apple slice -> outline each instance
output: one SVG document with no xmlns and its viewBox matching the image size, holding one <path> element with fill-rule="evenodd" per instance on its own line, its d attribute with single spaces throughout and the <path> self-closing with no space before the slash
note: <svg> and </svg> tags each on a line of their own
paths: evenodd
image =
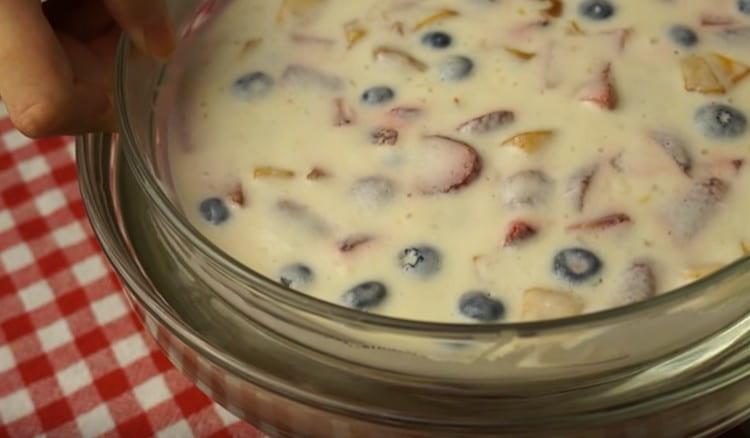
<svg viewBox="0 0 750 438">
<path fill-rule="evenodd" d="M 282 79 L 285 84 L 303 87 L 315 87 L 325 89 L 331 91 L 337 91 L 344 87 L 344 83 L 340 77 L 319 71 L 311 67 L 299 64 L 292 64 L 285 69 L 282 75 Z"/>
<path fill-rule="evenodd" d="M 373 57 L 377 62 L 393 64 L 399 66 L 408 67 L 421 72 L 428 70 L 428 65 L 403 50 L 385 46 L 379 46 L 373 52 Z"/>
<path fill-rule="evenodd" d="M 348 104 L 344 98 L 336 98 L 334 101 L 335 112 L 333 125 L 338 127 L 351 125 L 355 123 L 356 119 L 356 114 L 353 108 Z"/>
<path fill-rule="evenodd" d="M 417 178 L 417 187 L 424 195 L 431 195 L 454 192 L 466 187 L 476 180 L 482 169 L 482 162 L 480 156 L 474 147 L 461 141 L 443 135 L 431 135 L 424 138 L 424 143 L 421 149 L 420 158 L 423 164 L 420 168 Z"/>
<path fill-rule="evenodd" d="M 522 301 L 522 319 L 526 321 L 533 321 L 557 319 L 575 316 L 582 313 L 584 306 L 583 301 L 578 297 L 572 293 L 539 288 L 534 288 L 524 291 Z"/>
</svg>

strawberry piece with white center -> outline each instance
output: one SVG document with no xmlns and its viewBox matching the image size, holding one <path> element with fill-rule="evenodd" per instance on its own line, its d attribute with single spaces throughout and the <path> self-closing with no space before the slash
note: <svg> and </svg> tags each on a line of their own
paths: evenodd
<svg viewBox="0 0 750 438">
<path fill-rule="evenodd" d="M 482 169 L 482 160 L 475 148 L 468 144 L 452 138 L 440 135 L 433 135 L 425 137 L 419 153 L 419 158 L 422 164 L 416 178 L 418 190 L 426 195 L 454 192 L 466 187 L 476 180 Z"/>
<path fill-rule="evenodd" d="M 577 211 L 581 211 L 584 209 L 586 197 L 593 180 L 599 169 L 599 164 L 592 165 L 582 168 L 577 171 L 570 177 L 566 191 L 566 195 L 572 198 L 573 204 Z"/>
<path fill-rule="evenodd" d="M 512 111 L 504 110 L 500 110 L 487 113 L 469 120 L 459 125 L 457 131 L 463 134 L 481 134 L 489 132 L 512 123 L 515 119 L 515 115 Z"/>
<path fill-rule="evenodd" d="M 637 261 L 632 264 L 624 271 L 620 275 L 616 293 L 613 297 L 612 306 L 620 306 L 642 301 L 653 297 L 656 292 L 656 280 L 652 268 L 648 263 L 641 261 Z"/>
<path fill-rule="evenodd" d="M 652 131 L 648 133 L 648 137 L 651 142 L 662 149 L 666 153 L 670 156 L 670 157 L 685 175 L 690 176 L 693 165 L 692 159 L 684 142 L 678 137 L 672 134 L 662 131 Z"/>
<path fill-rule="evenodd" d="M 537 229 L 525 221 L 519 220 L 512 222 L 509 226 L 504 239 L 504 247 L 513 247 L 531 238 L 537 234 Z"/>
<path fill-rule="evenodd" d="M 687 241 L 696 236 L 716 213 L 720 204 L 726 197 L 730 188 L 729 184 L 720 178 L 710 177 L 694 182 L 690 190 L 680 199 L 670 205 L 666 212 L 666 218 L 670 235 L 678 241 Z"/>
<path fill-rule="evenodd" d="M 612 110 L 616 108 L 618 104 L 618 98 L 614 83 L 611 63 L 608 63 L 597 75 L 597 77 L 583 85 L 579 90 L 577 97 L 579 101 L 591 104 L 603 110 Z"/>
<path fill-rule="evenodd" d="M 577 223 L 565 228 L 569 231 L 603 230 L 620 225 L 628 224 L 632 222 L 632 219 L 627 214 L 621 213 L 615 213 L 591 220 Z"/>
</svg>

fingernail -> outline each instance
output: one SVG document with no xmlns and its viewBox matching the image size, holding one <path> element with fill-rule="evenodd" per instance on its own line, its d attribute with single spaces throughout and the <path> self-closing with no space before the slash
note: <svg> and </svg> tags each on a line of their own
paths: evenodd
<svg viewBox="0 0 750 438">
<path fill-rule="evenodd" d="M 175 47 L 175 36 L 173 28 L 167 17 L 163 16 L 143 28 L 143 35 L 145 46 L 149 53 L 154 56 L 165 59 L 171 55 Z"/>
<path fill-rule="evenodd" d="M 158 58 L 165 59 L 169 57 L 175 48 L 175 37 L 173 29 L 169 21 L 166 17 L 157 17 L 149 23 L 137 28 L 133 28 L 128 31 L 131 41 L 144 53 Z"/>
</svg>

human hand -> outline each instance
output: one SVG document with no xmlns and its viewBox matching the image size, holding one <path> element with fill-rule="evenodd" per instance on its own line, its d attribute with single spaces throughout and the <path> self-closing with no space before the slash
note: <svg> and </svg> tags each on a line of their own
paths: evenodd
<svg viewBox="0 0 750 438">
<path fill-rule="evenodd" d="M 143 51 L 157 57 L 167 57 L 173 49 L 174 39 L 167 15 L 164 0 L 50 0 L 41 4 L 39 0 L 0 0 L 0 96 L 8 109 L 14 125 L 28 137 L 39 137 L 64 134 L 74 135 L 89 132 L 114 130 L 114 115 L 112 103 L 113 63 L 118 37 L 124 30 Z"/>
</svg>

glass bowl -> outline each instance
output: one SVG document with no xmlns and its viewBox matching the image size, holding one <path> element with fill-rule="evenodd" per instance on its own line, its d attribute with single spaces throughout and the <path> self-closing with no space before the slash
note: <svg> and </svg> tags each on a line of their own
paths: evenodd
<svg viewBox="0 0 750 438">
<path fill-rule="evenodd" d="M 198 233 L 180 212 L 169 177 L 166 149 L 170 135 L 153 115 L 179 108 L 180 51 L 169 66 L 143 56 L 122 41 L 118 55 L 116 96 L 121 132 L 118 136 L 91 135 L 79 139 L 78 158 L 83 197 L 96 234 L 124 284 L 136 311 L 176 365 L 217 401 L 270 434 L 282 436 L 514 436 L 548 434 L 557 436 L 602 434 L 709 435 L 743 420 L 750 412 L 750 357 L 746 348 L 750 326 L 750 259 L 743 259 L 699 281 L 646 302 L 597 313 L 553 321 L 504 324 L 453 324 L 410 321 L 354 311 L 287 289 L 234 260 Z M 182 37 L 187 40 L 231 0 L 174 0 L 169 5 Z"/>
</svg>

